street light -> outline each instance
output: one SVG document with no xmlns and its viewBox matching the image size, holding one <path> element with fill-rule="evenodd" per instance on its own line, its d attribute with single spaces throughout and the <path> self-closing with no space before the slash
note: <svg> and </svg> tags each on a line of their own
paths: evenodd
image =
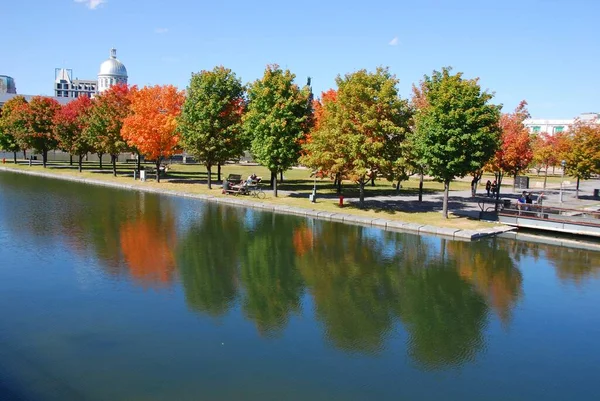
<svg viewBox="0 0 600 401">
<path fill-rule="evenodd" d="M 561 162 L 562 171 L 560 187 L 560 202 L 562 205 L 563 201 L 563 186 L 564 174 L 565 170 L 566 162 L 567 161 L 563 160 Z"/>
</svg>

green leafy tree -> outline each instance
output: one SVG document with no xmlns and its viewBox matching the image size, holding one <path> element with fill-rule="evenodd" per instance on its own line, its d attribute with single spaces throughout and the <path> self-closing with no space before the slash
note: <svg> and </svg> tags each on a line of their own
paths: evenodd
<svg viewBox="0 0 600 401">
<path fill-rule="evenodd" d="M 15 96 L 6 102 L 0 110 L 0 148 L 8 152 L 13 152 L 14 159 L 14 163 L 17 164 L 17 152 L 22 148 L 22 144 L 19 142 L 19 138 L 24 136 L 26 129 L 26 124 L 24 112 L 27 108 L 27 102 L 23 96 Z"/>
<path fill-rule="evenodd" d="M 324 110 L 317 114 L 317 125 L 305 147 L 306 156 L 302 159 L 312 167 L 333 171 L 356 181 L 360 187 L 360 206 L 364 207 L 364 186 L 377 172 L 393 180 L 406 177 L 407 157 L 405 138 L 407 134 L 411 115 L 408 103 L 400 98 L 397 89 L 398 80 L 385 68 L 379 68 L 373 73 L 362 70 L 336 79 L 338 87 L 336 96 L 331 100 L 324 100 L 321 106 Z"/>
<path fill-rule="evenodd" d="M 576 199 L 579 195 L 580 180 L 586 180 L 591 178 L 593 174 L 600 174 L 600 125 L 598 121 L 585 121 L 577 120 L 570 129 L 569 151 L 565 153 L 566 168 L 565 169 L 566 173 L 576 177 L 577 182 L 576 187 Z"/>
<path fill-rule="evenodd" d="M 245 131 L 251 139 L 251 151 L 256 160 L 270 170 L 274 196 L 277 196 L 277 173 L 285 171 L 297 162 L 300 155 L 302 141 L 311 127 L 312 116 L 311 91 L 308 85 L 301 89 L 294 82 L 295 75 L 288 70 L 283 71 L 278 65 L 268 65 L 263 77 L 250 85 L 248 91 L 248 106 L 243 121 Z"/>
<path fill-rule="evenodd" d="M 184 149 L 206 166 L 208 173 L 208 188 L 211 188 L 213 166 L 241 156 L 247 144 L 244 139 L 242 127 L 242 116 L 245 108 L 244 89 L 239 78 L 229 69 L 219 66 L 210 71 L 203 71 L 197 74 L 193 74 L 187 89 L 187 95 L 178 124 Z"/>
<path fill-rule="evenodd" d="M 435 70 L 431 76 L 425 76 L 419 87 L 414 88 L 415 95 L 420 101 L 421 106 L 416 109 L 415 117 L 416 143 L 419 156 L 428 173 L 444 184 L 443 217 L 448 218 L 448 199 L 450 183 L 455 177 L 462 177 L 482 167 L 494 154 L 499 145 L 500 130 L 498 125 L 501 107 L 489 103 L 494 95 L 481 90 L 477 79 L 463 79 L 461 72 L 452 76 L 450 68 L 443 68 L 441 72 Z"/>
<path fill-rule="evenodd" d="M 25 118 L 26 128 L 22 141 L 27 145 L 26 148 L 32 148 L 42 154 L 43 166 L 47 167 L 47 159 L 48 151 L 57 148 L 58 142 L 54 135 L 54 119 L 61 106 L 56 100 L 50 98 L 39 96 L 34 96 L 25 109 Z"/>
<path fill-rule="evenodd" d="M 86 126 L 84 133 L 88 140 L 100 157 L 100 167 L 102 167 L 101 158 L 102 154 L 110 154 L 113 170 L 113 175 L 116 176 L 116 159 L 120 153 L 131 149 L 122 136 L 121 131 L 125 119 L 130 113 L 130 107 L 129 88 L 123 84 L 113 86 L 95 98 L 86 121 Z"/>
</svg>

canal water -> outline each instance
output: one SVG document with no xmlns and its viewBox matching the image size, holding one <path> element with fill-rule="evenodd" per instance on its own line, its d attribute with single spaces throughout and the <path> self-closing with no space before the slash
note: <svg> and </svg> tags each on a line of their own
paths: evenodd
<svg viewBox="0 0 600 401">
<path fill-rule="evenodd" d="M 314 220 L 196 201 L 0 172 L 0 400 L 572 400 L 596 400 L 600 351 L 600 253 L 496 238 L 469 243 Z"/>
</svg>

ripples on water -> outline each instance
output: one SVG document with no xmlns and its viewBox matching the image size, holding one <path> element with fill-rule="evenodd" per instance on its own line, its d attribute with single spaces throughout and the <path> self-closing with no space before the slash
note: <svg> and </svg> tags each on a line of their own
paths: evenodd
<svg viewBox="0 0 600 401">
<path fill-rule="evenodd" d="M 553 393 L 540 390 L 545 376 L 531 373 L 527 382 L 519 381 L 526 364 L 518 355 L 542 363 L 550 351 L 563 361 L 566 351 L 542 347 L 584 330 L 598 334 L 598 314 L 589 314 L 592 303 L 598 301 L 599 253 L 498 239 L 468 243 L 313 220 L 187 200 L 1 173 L 0 178 L 0 261 L 0 298 L 5 317 L 0 324 L 0 348 L 10 364 L 2 366 L 10 378 L 8 390 L 25 382 L 40 399 L 54 399 L 46 395 L 53 382 L 46 370 L 55 369 L 52 377 L 95 399 L 195 399 L 201 387 L 207 399 L 264 399 L 280 393 L 280 399 L 397 399 L 399 395 L 413 399 L 482 399 L 493 393 L 503 395 L 498 399 L 564 395 L 572 376 L 569 365 L 584 366 L 592 356 L 600 356 L 595 345 L 562 367 L 538 366 L 549 375 L 559 375 Z M 530 336 L 540 324 L 549 326 L 537 349 Z M 568 318 L 571 326 L 558 328 L 547 319 Z M 566 305 L 577 309 L 581 319 L 566 314 Z M 562 304 L 549 309 L 547 300 L 560 298 Z M 31 363 L 16 370 L 25 353 Z M 102 384 L 107 380 L 114 384 L 112 390 Z"/>
</svg>

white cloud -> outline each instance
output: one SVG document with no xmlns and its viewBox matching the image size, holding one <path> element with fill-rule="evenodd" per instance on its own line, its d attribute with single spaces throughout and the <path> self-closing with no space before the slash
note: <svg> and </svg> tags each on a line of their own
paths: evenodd
<svg viewBox="0 0 600 401">
<path fill-rule="evenodd" d="M 398 37 L 394 37 L 389 43 L 390 46 L 397 46 L 399 43 L 399 41 Z"/>
<path fill-rule="evenodd" d="M 106 3 L 106 0 L 73 0 L 77 3 L 83 3 L 90 9 L 94 10 L 99 6 L 104 3 Z"/>
<path fill-rule="evenodd" d="M 168 28 L 156 28 L 155 31 L 155 33 L 159 34 L 163 34 L 168 32 Z"/>
</svg>

